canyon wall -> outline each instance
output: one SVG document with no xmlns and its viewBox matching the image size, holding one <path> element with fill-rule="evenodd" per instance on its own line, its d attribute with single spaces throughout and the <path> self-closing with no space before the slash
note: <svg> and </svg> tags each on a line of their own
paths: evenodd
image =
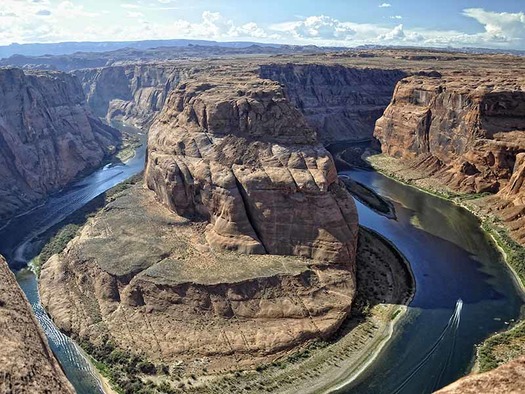
<svg viewBox="0 0 525 394">
<path fill-rule="evenodd" d="M 397 86 L 390 105 L 376 124 L 375 135 L 381 143 L 382 151 L 388 155 L 405 159 L 416 159 L 420 161 L 419 167 L 436 177 L 455 190 L 466 192 L 496 192 L 510 180 L 518 153 L 525 151 L 525 90 L 511 80 L 485 79 L 480 76 L 460 76 L 436 77 L 414 76 L 402 80 Z"/>
<path fill-rule="evenodd" d="M 73 389 L 65 376 L 47 343 L 47 339 L 41 329 L 33 314 L 31 307 L 4 259 L 0 255 L 0 349 L 0 393 L 74 393 Z"/>
<path fill-rule="evenodd" d="M 523 76 L 510 75 L 507 69 L 463 74 L 451 73 L 442 77 L 414 76 L 403 79 L 397 86 L 391 103 L 377 123 L 374 133 L 381 143 L 382 151 L 387 155 L 398 158 L 402 165 L 394 171 L 396 176 L 414 181 L 423 187 L 435 189 L 443 185 L 453 192 L 472 193 L 492 193 L 469 204 L 481 215 L 496 216 L 518 243 L 525 244 L 525 190 L 523 186 L 525 174 L 525 81 Z M 388 172 L 392 169 L 382 168 Z"/>
<path fill-rule="evenodd" d="M 141 126 L 148 126 L 158 112 L 162 109 L 169 92 L 180 82 L 181 78 L 191 74 L 191 67 L 185 68 L 167 63 L 153 63 L 151 64 L 136 64 L 81 70 L 73 72 L 81 81 L 89 105 L 95 115 L 101 118 L 105 118 L 108 122 L 119 121 L 135 124 Z"/>
<path fill-rule="evenodd" d="M 346 67 L 339 65 L 307 64 L 266 64 L 260 66 L 259 74 L 263 78 L 274 80 L 282 84 L 289 99 L 304 115 L 310 125 L 317 130 L 320 139 L 324 144 L 343 141 L 371 139 L 376 121 L 390 102 L 396 83 L 407 74 L 400 70 L 363 69 Z"/>
<path fill-rule="evenodd" d="M 0 202 L 0 218 L 5 218 L 21 210 L 26 209 L 49 194 L 62 188 L 80 174 L 96 167 L 120 144 L 120 135 L 118 131 L 105 125 L 91 115 L 86 107 L 82 88 L 77 79 L 65 73 L 53 72 L 24 72 L 18 69 L 0 69 Z"/>
</svg>

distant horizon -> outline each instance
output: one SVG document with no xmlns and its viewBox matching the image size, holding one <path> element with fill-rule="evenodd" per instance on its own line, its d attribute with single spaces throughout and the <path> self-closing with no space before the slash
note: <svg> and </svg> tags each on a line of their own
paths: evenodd
<svg viewBox="0 0 525 394">
<path fill-rule="evenodd" d="M 141 48 L 127 47 L 125 44 L 157 43 L 166 42 L 166 47 L 174 46 L 173 42 L 189 42 L 183 46 L 213 44 L 220 47 L 223 44 L 230 44 L 229 46 L 235 46 L 233 44 L 244 44 L 238 48 L 256 45 L 271 47 L 281 47 L 285 46 L 298 47 L 306 47 L 310 46 L 322 49 L 367 49 L 367 47 L 376 48 L 395 49 L 449 51 L 457 52 L 463 50 L 471 50 L 486 51 L 496 53 L 525 53 L 525 50 L 509 48 L 496 48 L 476 46 L 431 46 L 404 44 L 363 44 L 351 46 L 340 45 L 334 46 L 314 44 L 291 44 L 272 42 L 271 41 L 263 42 L 243 40 L 210 40 L 194 38 L 165 38 L 161 39 L 128 40 L 78 41 L 37 42 L 21 43 L 14 42 L 6 45 L 0 45 L 0 48 L 40 46 L 45 47 L 50 47 L 64 45 L 80 45 L 84 44 L 88 45 L 107 44 L 114 47 L 106 49 L 99 47 L 101 49 L 96 51 L 87 49 L 85 50 L 79 49 L 75 52 L 99 52 L 114 51 L 127 48 L 134 49 L 150 49 L 161 48 L 158 46 L 144 46 Z M 14 52 L 10 56 L 18 55 L 25 56 L 44 56 L 48 53 L 37 54 L 33 55 Z M 67 51 L 59 54 L 66 55 L 76 53 Z M 0 49 L 0 56 L 3 54 Z M 48 55 L 58 55 L 52 53 Z"/>
</svg>

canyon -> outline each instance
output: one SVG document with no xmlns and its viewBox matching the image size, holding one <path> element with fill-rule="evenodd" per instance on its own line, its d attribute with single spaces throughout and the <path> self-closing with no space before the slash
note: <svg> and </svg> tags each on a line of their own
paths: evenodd
<svg viewBox="0 0 525 394">
<path fill-rule="evenodd" d="M 157 365 L 172 364 L 185 373 L 221 373 L 271 362 L 317 340 L 331 338 L 352 313 L 356 292 L 356 254 L 358 239 L 358 218 L 353 198 L 338 176 L 334 161 L 325 145 L 368 140 L 372 146 L 380 146 L 384 156 L 382 170 L 426 188 L 436 185 L 453 193 L 472 194 L 480 212 L 497 215 L 518 243 L 524 244 L 525 175 L 525 82 L 521 63 L 513 57 L 385 50 L 378 51 L 245 57 L 208 61 L 150 61 L 77 70 L 70 73 L 0 69 L 0 85 L 5 98 L 0 134 L 3 163 L 0 157 L 2 214 L 6 218 L 54 193 L 80 174 L 96 167 L 120 146 L 121 135 L 105 123 L 122 122 L 149 129 L 146 167 L 143 179 L 106 200 L 105 207 L 95 214 L 64 249 L 43 264 L 39 283 L 42 302 L 59 328 L 77 340 L 99 346 L 107 344 L 143 355 Z M 469 63 L 470 70 L 457 71 Z"/>
<path fill-rule="evenodd" d="M 0 198 L 2 202 L 0 206 L 0 218 L 5 219 L 19 212 L 30 208 L 50 194 L 61 189 L 77 177 L 99 166 L 103 160 L 116 151 L 121 139 L 119 132 L 103 123 L 93 116 L 87 107 L 81 85 L 77 79 L 66 73 L 34 71 L 30 72 L 17 69 L 0 69 Z"/>
</svg>

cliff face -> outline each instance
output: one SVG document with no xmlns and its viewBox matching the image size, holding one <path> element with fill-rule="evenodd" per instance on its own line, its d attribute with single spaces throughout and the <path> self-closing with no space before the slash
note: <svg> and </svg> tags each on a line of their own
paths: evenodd
<svg viewBox="0 0 525 394">
<path fill-rule="evenodd" d="M 90 107 L 97 116 L 105 119 L 109 122 L 116 120 L 142 125 L 149 125 L 153 118 L 162 108 L 170 90 L 176 86 L 184 76 L 191 74 L 191 68 L 183 68 L 172 65 L 160 63 L 149 64 L 117 66 L 75 71 L 74 73 L 81 81 Z"/>
<path fill-rule="evenodd" d="M 379 140 L 384 153 L 400 159 L 402 165 L 394 172 L 401 177 L 408 178 L 427 187 L 443 185 L 454 191 L 469 193 L 489 192 L 493 195 L 472 201 L 470 205 L 482 215 L 495 215 L 516 241 L 525 244 L 525 190 L 523 186 L 525 174 L 525 80 L 504 70 L 460 75 L 453 73 L 443 77 L 413 76 L 399 82 L 390 105 L 376 124 L 375 135 Z"/>
<path fill-rule="evenodd" d="M 517 154 L 525 151 L 525 90 L 511 81 L 495 78 L 487 80 L 477 76 L 451 76 L 447 78 L 414 76 L 402 80 L 396 88 L 392 101 L 381 118 L 377 122 L 374 134 L 380 140 L 383 152 L 389 155 L 405 159 L 413 159 L 422 172 L 435 177 L 454 189 L 465 192 L 496 192 L 509 181 L 513 172 Z"/>
<path fill-rule="evenodd" d="M 396 83 L 407 74 L 399 70 L 361 69 L 334 65 L 269 64 L 260 66 L 260 77 L 273 80 L 282 84 L 289 99 L 304 115 L 310 125 L 317 130 L 320 140 L 324 143 L 343 141 L 368 139 L 372 138 L 375 123 L 390 102 Z"/>
<path fill-rule="evenodd" d="M 33 393 L 37 392 L 60 393 L 74 393 L 73 389 L 68 381 L 49 347 L 45 336 L 34 317 L 30 305 L 19 287 L 13 274 L 4 259 L 0 255 L 0 346 L 2 350 L 0 354 L 0 393 Z"/>
<path fill-rule="evenodd" d="M 86 108 L 82 89 L 77 79 L 67 74 L 54 72 L 26 72 L 16 69 L 1 69 L 0 74 L 0 202 L 0 217 L 6 217 L 33 204 L 50 193 L 61 188 L 74 179 L 79 173 L 96 167 L 120 143 L 119 132 L 105 125 L 90 115 Z"/>
<path fill-rule="evenodd" d="M 355 256 L 357 218 L 353 200 L 339 182 L 331 155 L 317 142 L 315 131 L 309 127 L 302 115 L 285 97 L 283 92 L 277 83 L 255 79 L 236 83 L 191 81 L 182 85 L 170 95 L 164 111 L 159 115 L 150 130 L 146 176 L 147 184 L 169 208 L 184 216 L 201 216 L 210 221 L 207 231 L 208 240 L 213 246 L 250 253 L 265 253 L 303 256 L 320 260 L 353 263 Z"/>
<path fill-rule="evenodd" d="M 492 371 L 481 374 L 476 374 L 467 376 L 452 384 L 438 391 L 436 394 L 467 394 L 486 393 L 499 394 L 524 393 L 523 383 L 525 379 L 525 357 L 522 357 L 503 365 Z"/>
</svg>

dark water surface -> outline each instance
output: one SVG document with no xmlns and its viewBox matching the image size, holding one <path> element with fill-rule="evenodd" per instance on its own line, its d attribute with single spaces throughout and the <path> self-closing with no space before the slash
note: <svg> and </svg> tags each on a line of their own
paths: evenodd
<svg viewBox="0 0 525 394">
<path fill-rule="evenodd" d="M 465 210 L 445 200 L 435 197 L 399 183 L 372 171 L 354 170 L 342 172 L 393 201 L 397 215 L 396 219 L 385 218 L 359 203 L 358 207 L 360 224 L 373 229 L 391 241 L 406 257 L 410 263 L 416 280 L 416 292 L 407 314 L 391 341 L 376 360 L 357 379 L 334 392 L 341 393 L 429 393 L 457 379 L 469 371 L 475 354 L 475 347 L 492 333 L 506 328 L 513 319 L 518 319 L 524 302 L 510 271 L 504 263 L 500 254 L 479 225 L 477 218 Z"/>
<path fill-rule="evenodd" d="M 0 254 L 4 255 L 12 269 L 24 267 L 33 256 L 32 242 L 40 235 L 92 200 L 112 187 L 143 170 L 144 166 L 146 146 L 146 135 L 138 134 L 143 144 L 137 151 L 134 157 L 125 163 L 109 164 L 70 186 L 65 190 L 49 198 L 44 204 L 25 214 L 15 218 L 6 223 L 0 223 Z M 58 330 L 46 313 L 40 303 L 36 278 L 31 270 L 23 269 L 17 273 L 17 279 L 32 306 L 38 320 L 47 335 L 50 346 L 57 357 L 68 378 L 79 394 L 92 394 L 103 393 L 100 382 L 93 367 L 88 361 L 80 348 L 73 341 Z M 128 127 L 120 126 L 121 130 Z"/>
</svg>

